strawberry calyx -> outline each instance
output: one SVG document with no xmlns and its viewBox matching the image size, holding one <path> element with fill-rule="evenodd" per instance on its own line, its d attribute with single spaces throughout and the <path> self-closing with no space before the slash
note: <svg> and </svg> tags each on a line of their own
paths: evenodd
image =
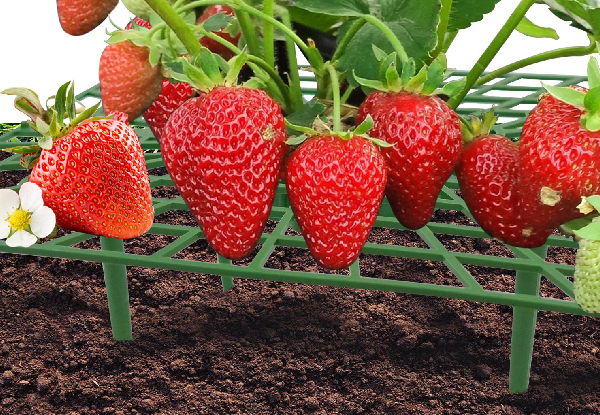
<svg viewBox="0 0 600 415">
<path fill-rule="evenodd" d="M 424 95 L 441 94 L 448 94 L 448 87 L 445 91 L 438 88 L 448 74 L 447 67 L 447 62 L 445 54 L 441 53 L 436 58 L 430 65 L 423 65 L 417 73 L 416 61 L 411 57 L 403 63 L 400 72 L 398 70 L 396 53 L 387 54 L 375 45 L 373 45 L 373 50 L 379 62 L 379 80 L 372 80 L 360 77 L 353 73 L 353 76 L 357 83 L 366 88 L 372 90 L 397 93 L 402 91 Z M 456 81 L 449 86 L 456 87 Z"/>
<path fill-rule="evenodd" d="M 55 140 L 65 136 L 83 122 L 101 119 L 111 119 L 113 115 L 102 117 L 92 117 L 100 106 L 100 102 L 89 108 L 80 107 L 76 108 L 76 100 L 74 94 L 74 82 L 70 81 L 62 85 L 55 96 L 48 99 L 54 98 L 54 104 L 45 109 L 41 103 L 37 94 L 31 90 L 24 88 L 9 88 L 0 93 L 15 96 L 15 107 L 29 117 L 28 126 L 41 135 L 36 145 L 19 146 L 3 149 L 3 151 L 21 155 L 21 165 L 26 168 L 32 168 L 38 159 L 42 149 L 50 150 Z"/>
<path fill-rule="evenodd" d="M 590 132 L 600 131 L 600 68 L 596 59 L 592 56 L 588 63 L 587 71 L 589 88 L 586 92 L 581 88 L 571 86 L 567 87 L 559 87 L 548 85 L 542 82 L 542 85 L 550 95 L 557 99 L 570 105 L 574 106 L 583 111 L 580 121 L 582 126 Z"/>
<path fill-rule="evenodd" d="M 498 120 L 498 117 L 494 115 L 494 109 L 493 107 L 488 111 L 482 111 L 482 119 L 473 115 L 469 115 L 469 119 L 465 120 L 461 119 L 461 130 L 464 144 L 472 141 L 476 138 L 490 134 L 492 128 Z"/>
<path fill-rule="evenodd" d="M 332 131 L 330 124 L 320 117 L 316 117 L 311 127 L 292 124 L 285 118 L 286 127 L 290 130 L 294 130 L 303 134 L 291 136 L 285 143 L 291 146 L 298 146 L 311 137 L 316 136 L 336 136 L 344 140 L 349 140 L 357 136 L 361 137 L 372 142 L 380 147 L 390 147 L 393 145 L 383 140 L 369 136 L 368 132 L 373 128 L 374 124 L 373 118 L 369 115 L 356 128 L 345 131 Z"/>
</svg>

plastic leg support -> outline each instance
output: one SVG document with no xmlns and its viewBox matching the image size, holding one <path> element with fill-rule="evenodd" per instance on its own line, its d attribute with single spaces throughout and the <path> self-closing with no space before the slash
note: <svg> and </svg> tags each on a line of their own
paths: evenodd
<svg viewBox="0 0 600 415">
<path fill-rule="evenodd" d="M 123 265 L 103 262 L 104 277 L 108 302 L 113 338 L 119 341 L 128 341 L 132 340 L 132 329 L 128 290 L 127 275 L 127 267 Z M 101 247 L 104 251 L 124 252 L 123 240 L 103 237 L 100 237 Z"/>
<path fill-rule="evenodd" d="M 538 310 L 533 308 L 515 306 L 513 309 L 513 315 L 509 380 L 509 389 L 511 393 L 523 393 L 528 389 L 535 331 Z M 515 293 L 538 296 L 540 287 L 541 275 L 535 272 L 517 271 L 515 289 Z M 543 246 L 532 250 L 538 255 L 545 259 L 547 251 L 547 246 Z"/>
<path fill-rule="evenodd" d="M 221 280 L 224 293 L 225 292 L 229 290 L 233 287 L 234 284 L 233 277 L 229 276 L 221 276 Z M 219 265 L 220 264 L 231 264 L 231 260 L 230 260 L 219 255 L 217 255 Z"/>
</svg>

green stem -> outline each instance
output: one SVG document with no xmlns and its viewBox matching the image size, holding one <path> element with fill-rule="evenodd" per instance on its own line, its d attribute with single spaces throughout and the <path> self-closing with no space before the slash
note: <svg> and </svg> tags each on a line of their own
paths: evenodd
<svg viewBox="0 0 600 415">
<path fill-rule="evenodd" d="M 442 48 L 441 52 L 446 53 L 456 37 L 458 33 L 458 31 L 454 31 L 447 34 L 447 36 L 445 38 L 444 44 Z"/>
<path fill-rule="evenodd" d="M 333 132 L 338 133 L 342 132 L 341 125 L 341 104 L 339 83 L 338 76 L 336 69 L 330 64 L 326 64 L 326 68 L 330 77 L 332 86 L 333 96 Z"/>
<path fill-rule="evenodd" d="M 289 71 L 290 91 L 290 98 L 292 106 L 292 110 L 296 110 L 303 106 L 303 97 L 300 84 L 300 80 L 295 44 L 289 37 L 286 37 L 286 46 L 290 72 Z M 289 13 L 286 8 L 282 14 L 282 23 L 291 30 L 292 29 L 292 25 Z"/>
<path fill-rule="evenodd" d="M 544 61 L 563 57 L 580 56 L 584 56 L 594 52 L 596 49 L 596 43 L 592 40 L 588 46 L 584 46 L 561 48 L 537 54 L 510 64 L 479 78 L 474 85 L 482 85 L 498 77 L 530 65 Z"/>
<path fill-rule="evenodd" d="M 364 25 L 367 21 L 363 18 L 359 18 L 353 23 L 339 43 L 330 62 L 336 62 L 342 56 L 346 49 L 349 44 L 356 34 Z"/>
<path fill-rule="evenodd" d="M 434 50 L 431 55 L 431 61 L 435 60 L 435 59 L 443 49 L 445 41 L 452 4 L 452 0 L 442 0 L 441 8 L 440 13 L 440 21 L 438 25 L 437 34 L 437 44 Z"/>
<path fill-rule="evenodd" d="M 356 88 L 349 85 L 348 86 L 346 90 L 341 98 L 341 104 L 345 104 L 349 98 L 352 92 L 354 91 L 354 89 Z"/>
<path fill-rule="evenodd" d="M 263 28 L 263 45 L 264 55 L 265 61 L 269 64 L 274 67 L 275 63 L 274 42 L 274 28 L 272 24 L 265 22 Z M 268 16 L 272 18 L 274 17 L 274 0 L 263 0 L 263 12 Z"/>
<path fill-rule="evenodd" d="M 408 61 L 408 56 L 404 48 L 401 43 L 392 30 L 379 19 L 372 15 L 363 15 L 362 18 L 377 27 L 385 36 L 389 40 L 401 61 L 403 63 Z"/>
<path fill-rule="evenodd" d="M 173 31 L 180 40 L 190 55 L 196 55 L 201 49 L 201 45 L 191 29 L 187 25 L 187 24 L 165 0 L 144 0 L 162 19 Z"/>
<path fill-rule="evenodd" d="M 234 0 L 235 3 L 230 6 L 236 9 L 236 16 L 240 26 L 243 35 L 247 45 L 250 53 L 256 56 L 261 56 L 259 43 L 255 28 L 250 19 L 249 15 L 244 11 L 237 10 L 235 6 L 237 4 L 246 6 L 243 0 Z"/>
<path fill-rule="evenodd" d="M 466 77 L 466 83 L 461 92 L 450 99 L 447 104 L 455 110 L 465 97 L 470 89 L 474 84 L 504 44 L 510 35 L 520 22 L 526 13 L 536 0 L 521 0 L 519 4 L 508 19 Z"/>
</svg>

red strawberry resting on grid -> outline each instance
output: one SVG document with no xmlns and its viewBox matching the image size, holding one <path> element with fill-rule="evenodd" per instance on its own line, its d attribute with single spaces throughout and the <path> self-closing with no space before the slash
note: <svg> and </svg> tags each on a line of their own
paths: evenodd
<svg viewBox="0 0 600 415">
<path fill-rule="evenodd" d="M 456 168 L 456 172 L 462 196 L 474 219 L 486 233 L 504 243 L 514 246 L 531 248 L 543 245 L 550 234 L 552 229 L 532 227 L 529 215 L 522 205 L 522 191 L 519 181 L 519 150 L 518 145 L 506 137 L 488 132 L 496 120 L 492 112 L 484 114 L 484 123 L 472 116 L 472 124 L 475 128 L 474 132 L 464 131 L 465 138 L 468 142 L 463 149 L 460 161 Z"/>
<path fill-rule="evenodd" d="M 63 30 L 67 33 L 74 36 L 79 36 L 90 32 L 101 24 L 118 4 L 118 0 L 57 0 L 57 8 L 59 21 Z"/>
<path fill-rule="evenodd" d="M 132 128 L 126 124 L 126 115 L 119 113 L 110 118 L 90 118 L 100 104 L 86 110 L 76 118 L 72 89 L 67 96 L 66 92 L 69 84 L 64 84 L 56 95 L 55 105 L 64 106 L 53 111 L 44 110 L 36 94 L 29 90 L 21 89 L 11 89 L 3 92 L 17 96 L 16 100 L 25 99 L 31 104 L 32 111 L 24 111 L 32 120 L 28 124 L 42 135 L 39 144 L 25 148 L 19 147 L 7 150 L 18 153 L 36 151 L 26 156 L 26 168 L 32 168 L 29 181 L 41 187 L 44 203 L 55 212 L 57 224 L 62 228 L 106 237 L 124 239 L 136 237 L 148 231 L 153 222 L 154 213 L 150 189 L 149 177 L 139 139 Z M 52 136 L 47 128 L 52 123 L 56 123 L 58 131 Z M 68 125 L 64 124 L 64 115 L 68 115 L 71 121 Z"/>
<path fill-rule="evenodd" d="M 587 92 L 585 88 L 574 86 L 569 89 L 546 86 L 550 93 L 541 96 L 538 104 L 530 113 L 526 120 L 521 136 L 520 150 L 521 166 L 521 183 L 523 190 L 529 197 L 524 200 L 524 208 L 536 213 L 533 217 L 533 225 L 554 228 L 567 222 L 584 216 L 577 207 L 581 203 L 582 197 L 600 193 L 600 132 L 594 121 L 598 114 L 591 113 L 584 102 L 584 98 Z M 565 94 L 575 94 L 575 103 L 569 103 L 560 99 Z"/>
<path fill-rule="evenodd" d="M 438 195 L 459 161 L 462 142 L 459 119 L 455 112 L 441 99 L 433 93 L 442 80 L 445 69 L 445 58 L 442 54 L 428 67 L 423 67 L 420 73 L 413 78 L 415 70 L 414 61 L 406 61 L 402 70 L 402 77 L 397 73 L 395 53 L 380 60 L 381 72 L 385 75 L 381 81 L 372 81 L 354 76 L 361 85 L 378 90 L 369 94 L 359 109 L 356 121 L 357 125 L 362 123 L 369 114 L 375 123 L 369 135 L 383 140 L 393 146 L 380 149 L 388 167 L 388 181 L 386 191 L 386 196 L 395 215 L 401 224 L 410 229 L 418 229 L 426 225 L 433 213 Z"/>
<path fill-rule="evenodd" d="M 385 162 L 376 145 L 363 137 L 355 136 L 347 140 L 333 134 L 324 136 L 313 136 L 301 144 L 291 155 L 287 162 L 286 175 L 286 185 L 290 203 L 310 252 L 320 266 L 330 269 L 346 268 L 356 261 L 366 241 L 377 216 L 384 194 L 387 174 Z"/>
<path fill-rule="evenodd" d="M 160 143 L 164 162 L 173 182 L 199 223 L 207 240 L 221 257 L 237 260 L 248 256 L 259 239 L 268 218 L 275 195 L 282 163 L 286 148 L 286 133 L 284 121 L 279 105 L 261 90 L 239 87 L 220 86 L 199 97 L 191 98 L 173 112 L 164 129 Z"/>
</svg>

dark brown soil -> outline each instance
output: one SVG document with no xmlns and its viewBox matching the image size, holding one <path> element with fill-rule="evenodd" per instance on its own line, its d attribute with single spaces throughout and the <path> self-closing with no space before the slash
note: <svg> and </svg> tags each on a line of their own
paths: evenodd
<svg viewBox="0 0 600 415">
<path fill-rule="evenodd" d="M 116 342 L 112 339 L 101 264 L 67 260 L 0 254 L 0 414 L 509 414 L 600 414 L 599 319 L 543 312 L 539 315 L 529 391 L 521 396 L 509 394 L 508 380 L 512 311 L 511 307 L 403 294 L 235 279 L 235 288 L 223 294 L 218 276 L 129 267 L 130 297 L 134 328 L 134 342 Z M 433 262 L 362 255 L 362 275 L 454 285 L 459 283 L 443 265 Z M 511 253 L 500 244 L 487 240 L 439 236 L 447 249 L 506 256 Z M 276 250 L 266 266 L 285 269 L 318 269 L 306 250 L 282 248 Z M 514 272 L 480 267 L 467 267 L 485 288 L 514 291 Z M 415 233 L 374 228 L 370 240 L 418 247 L 424 244 Z M 127 252 L 148 253 L 163 247 L 172 239 L 147 235 L 126 243 Z M 177 256 L 214 261 L 216 256 L 206 243 L 196 243 Z M 156 217 L 162 223 L 195 223 L 188 212 L 168 213 Z M 461 213 L 437 211 L 434 221 L 470 223 Z M 549 260 L 572 264 L 573 250 L 552 248 Z M 0 172 L 0 188 L 15 185 L 23 176 L 22 172 Z M 541 295 L 562 296 L 559 292 L 543 279 Z M 172 194 L 172 188 L 154 189 L 155 196 Z M 84 244 L 90 249 L 100 246 L 94 239 Z"/>
</svg>

